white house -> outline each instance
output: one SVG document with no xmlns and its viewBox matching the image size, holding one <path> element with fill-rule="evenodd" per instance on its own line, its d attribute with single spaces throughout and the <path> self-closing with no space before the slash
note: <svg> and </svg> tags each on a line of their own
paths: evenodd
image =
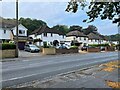
<svg viewBox="0 0 120 90">
<path fill-rule="evenodd" d="M 82 47 L 83 46 L 87 46 L 88 44 L 88 37 L 84 34 L 82 34 L 84 33 L 77 30 L 73 30 L 75 31 L 70 31 L 70 32 L 66 34 L 66 39 L 64 40 L 68 43 L 67 44 L 71 45 L 71 43 L 75 43 L 77 45 Z"/>
<path fill-rule="evenodd" d="M 110 43 L 104 38 L 105 37 L 99 34 L 93 33 L 94 32 L 90 33 L 87 35 L 89 39 L 88 42 L 88 44 L 105 44 Z"/>
<path fill-rule="evenodd" d="M 5 41 L 10 41 L 10 40 L 14 41 L 16 37 L 16 25 L 15 21 L 11 20 L 13 21 L 9 20 L 4 20 L 6 21 L 2 20 L 4 21 L 0 22 L 0 27 L 1 25 L 0 30 L 0 34 L 1 32 L 0 39 L 1 40 L 4 42 Z M 19 49 L 24 49 L 24 46 L 26 42 L 27 38 L 27 30 L 29 29 L 25 28 L 22 24 L 19 24 L 18 27 L 18 40 L 19 38 L 18 45 Z"/>
<path fill-rule="evenodd" d="M 31 37 L 35 40 L 35 39 L 39 39 L 41 41 L 37 41 L 36 44 L 38 46 L 43 46 L 43 43 L 46 42 L 47 42 L 47 44 L 53 45 L 53 41 L 57 40 L 59 43 L 63 41 L 64 41 L 64 40 L 66 36 L 60 31 L 52 29 L 47 26 L 42 26 L 44 27 L 41 27 L 37 29 L 32 32 L 32 33 L 33 34 L 28 36 Z"/>
</svg>

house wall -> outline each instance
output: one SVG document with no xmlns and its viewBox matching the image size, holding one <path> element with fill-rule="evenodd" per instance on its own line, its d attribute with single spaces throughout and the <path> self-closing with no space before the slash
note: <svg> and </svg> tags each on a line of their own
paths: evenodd
<svg viewBox="0 0 120 90">
<path fill-rule="evenodd" d="M 26 28 L 21 24 L 19 25 L 18 26 L 18 30 L 19 30 L 23 31 L 25 33 L 21 34 L 20 35 L 19 31 L 18 32 L 18 36 L 27 36 L 27 28 Z M 12 29 L 15 36 L 16 34 L 16 27 L 15 27 L 13 28 Z"/>
<path fill-rule="evenodd" d="M 31 37 L 34 39 L 39 39 L 39 38 L 43 41 L 41 43 L 39 42 L 36 43 L 36 45 L 41 46 L 39 45 L 43 46 L 43 42 L 48 42 L 49 43 L 55 41 L 53 40 L 58 40 L 60 43 L 60 41 L 64 41 L 65 37 L 65 35 L 63 39 L 63 35 L 56 34 L 52 34 L 52 35 L 51 37 L 51 33 L 47 33 L 47 37 L 45 37 L 43 33 L 40 35 L 36 35 L 38 36 L 32 35 L 28 36 Z"/>
<path fill-rule="evenodd" d="M 8 29 L 6 29 L 6 33 L 4 33 L 4 29 L 2 28 L 0 28 L 0 32 L 1 36 L 0 34 L 0 39 L 10 39 L 10 32 L 12 32 Z"/>
<path fill-rule="evenodd" d="M 85 44 L 88 45 L 88 37 L 79 37 L 73 36 L 69 36 L 68 38 L 67 36 L 65 40 L 68 41 L 76 40 L 81 43 L 82 43 L 81 47 L 82 46 Z"/>
<path fill-rule="evenodd" d="M 100 44 L 100 41 L 98 40 L 92 39 L 91 41 L 89 38 L 88 43 L 89 44 Z"/>
</svg>

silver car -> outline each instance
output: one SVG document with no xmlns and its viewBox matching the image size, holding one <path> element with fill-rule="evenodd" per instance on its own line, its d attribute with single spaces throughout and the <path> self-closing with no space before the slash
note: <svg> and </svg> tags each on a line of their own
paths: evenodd
<svg viewBox="0 0 120 90">
<path fill-rule="evenodd" d="M 34 52 L 39 52 L 40 50 L 36 45 L 30 44 L 26 44 L 28 45 L 25 45 L 24 49 L 25 51 Z"/>
</svg>

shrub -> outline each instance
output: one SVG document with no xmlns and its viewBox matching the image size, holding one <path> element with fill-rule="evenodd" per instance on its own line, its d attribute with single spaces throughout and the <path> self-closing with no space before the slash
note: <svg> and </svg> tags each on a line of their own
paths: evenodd
<svg viewBox="0 0 120 90">
<path fill-rule="evenodd" d="M 43 48 L 52 48 L 52 46 L 46 44 L 48 43 L 46 42 L 43 43 Z"/>
<path fill-rule="evenodd" d="M 16 49 L 16 45 L 14 44 L 6 43 L 2 43 L 4 44 L 0 44 L 1 49 L 0 47 L 0 49 L 4 50 L 9 49 Z"/>
<path fill-rule="evenodd" d="M 94 47 L 98 47 L 105 46 L 103 47 L 108 46 L 109 46 L 109 44 L 89 44 L 89 46 Z"/>
<path fill-rule="evenodd" d="M 78 49 L 78 46 L 71 46 L 70 49 Z"/>
</svg>

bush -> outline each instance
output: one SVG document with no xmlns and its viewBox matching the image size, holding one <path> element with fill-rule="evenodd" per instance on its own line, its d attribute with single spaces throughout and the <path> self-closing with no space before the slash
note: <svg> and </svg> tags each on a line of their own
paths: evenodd
<svg viewBox="0 0 120 90">
<path fill-rule="evenodd" d="M 78 49 L 78 46 L 71 46 L 70 49 Z"/>
<path fill-rule="evenodd" d="M 104 47 L 109 46 L 109 44 L 89 44 L 89 46 L 94 47 L 99 47 L 103 46 Z"/>
<path fill-rule="evenodd" d="M 43 48 L 52 48 L 52 46 L 48 45 L 47 46 L 47 42 L 43 42 Z"/>
<path fill-rule="evenodd" d="M 16 49 L 16 45 L 14 44 L 6 43 L 2 43 L 4 44 L 0 44 L 1 49 L 0 47 L 0 49 L 4 50 L 9 49 Z"/>
</svg>

